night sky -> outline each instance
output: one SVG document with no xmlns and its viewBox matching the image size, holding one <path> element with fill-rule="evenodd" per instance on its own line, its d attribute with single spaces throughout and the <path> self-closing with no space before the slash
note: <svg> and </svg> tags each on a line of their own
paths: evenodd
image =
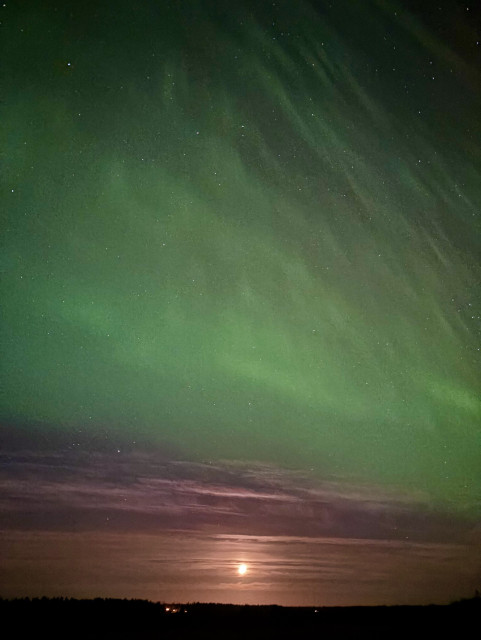
<svg viewBox="0 0 481 640">
<path fill-rule="evenodd" d="M 136 0 L 94 1 L 8 0 L 0 7 L 2 96 L 1 251 L 2 263 L 0 596 L 142 597 L 154 600 L 333 605 L 449 602 L 481 588 L 481 7 L 475 2 L 402 0 Z"/>
</svg>

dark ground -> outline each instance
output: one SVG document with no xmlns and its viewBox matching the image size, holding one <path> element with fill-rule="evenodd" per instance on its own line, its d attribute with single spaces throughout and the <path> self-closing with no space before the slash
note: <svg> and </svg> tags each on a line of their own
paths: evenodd
<svg viewBox="0 0 481 640">
<path fill-rule="evenodd" d="M 250 640 L 276 638 L 388 639 L 414 637 L 436 638 L 450 637 L 463 638 L 478 637 L 481 608 L 481 598 L 465 600 L 445 606 L 408 607 L 404 606 L 384 607 L 293 608 L 273 606 L 248 606 L 205 604 L 167 605 L 138 600 L 97 599 L 93 600 L 55 599 L 28 599 L 0 600 L 0 613 L 3 629 L 12 629 L 16 638 L 46 637 L 50 639 L 71 638 L 87 640 L 106 639 L 185 639 L 235 639 L 246 638 Z"/>
</svg>

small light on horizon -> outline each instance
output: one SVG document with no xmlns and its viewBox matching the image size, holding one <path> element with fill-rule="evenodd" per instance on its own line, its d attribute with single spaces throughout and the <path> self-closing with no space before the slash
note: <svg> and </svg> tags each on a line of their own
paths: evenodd
<svg viewBox="0 0 481 640">
<path fill-rule="evenodd" d="M 241 576 L 246 574 L 247 570 L 247 565 L 242 563 L 238 565 L 238 572 Z"/>
</svg>

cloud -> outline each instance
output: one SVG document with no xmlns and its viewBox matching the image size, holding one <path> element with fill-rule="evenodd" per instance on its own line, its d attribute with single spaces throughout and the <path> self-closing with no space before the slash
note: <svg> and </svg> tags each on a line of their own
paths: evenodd
<svg viewBox="0 0 481 640">
<path fill-rule="evenodd" d="M 221 462 L 214 464 L 164 459 L 155 453 L 127 452 L 116 455 L 100 452 L 89 453 L 64 450 L 53 452 L 12 452 L 4 455 L 0 480 L 0 503 L 4 516 L 4 526 L 13 529 L 66 530 L 95 530 L 108 525 L 111 530 L 138 532 L 178 530 L 203 531 L 241 535 L 288 536 L 300 538 L 331 538 L 397 540 L 464 540 L 473 526 L 459 518 L 428 509 L 426 496 L 382 490 L 372 486 L 359 486 L 331 477 L 323 480 L 302 472 L 259 463 Z"/>
<path fill-rule="evenodd" d="M 476 585 L 480 548 L 469 545 L 333 538 L 292 536 L 258 536 L 229 535 L 195 531 L 165 531 L 153 533 L 121 533 L 104 529 L 93 532 L 51 532 L 0 531 L 0 547 L 3 551 L 0 584 L 3 595 L 57 595 L 77 597 L 138 597 L 168 601 L 217 601 L 221 602 L 331 605 L 417 603 L 449 601 L 452 597 L 454 582 L 465 595 L 471 595 Z M 241 579 L 237 572 L 238 562 L 245 562 L 249 569 Z"/>
</svg>

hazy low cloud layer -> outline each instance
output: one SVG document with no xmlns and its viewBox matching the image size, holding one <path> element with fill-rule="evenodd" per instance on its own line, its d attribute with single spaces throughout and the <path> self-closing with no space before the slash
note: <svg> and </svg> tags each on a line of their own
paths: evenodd
<svg viewBox="0 0 481 640">
<path fill-rule="evenodd" d="M 345 538 L 307 538 L 292 536 L 260 536 L 228 535 L 190 531 L 124 534 L 111 532 L 107 523 L 101 531 L 80 533 L 3 531 L 0 535 L 2 553 L 0 586 L 3 596 L 15 595 L 22 585 L 29 584 L 25 596 L 117 597 L 139 597 L 159 601 L 211 601 L 241 603 L 275 603 L 287 605 L 355 605 L 448 602 L 454 581 L 471 596 L 477 584 L 476 570 L 481 558 L 480 549 L 469 545 L 349 539 Z M 236 571 L 239 562 L 248 564 L 247 574 L 241 578 Z"/>
</svg>

